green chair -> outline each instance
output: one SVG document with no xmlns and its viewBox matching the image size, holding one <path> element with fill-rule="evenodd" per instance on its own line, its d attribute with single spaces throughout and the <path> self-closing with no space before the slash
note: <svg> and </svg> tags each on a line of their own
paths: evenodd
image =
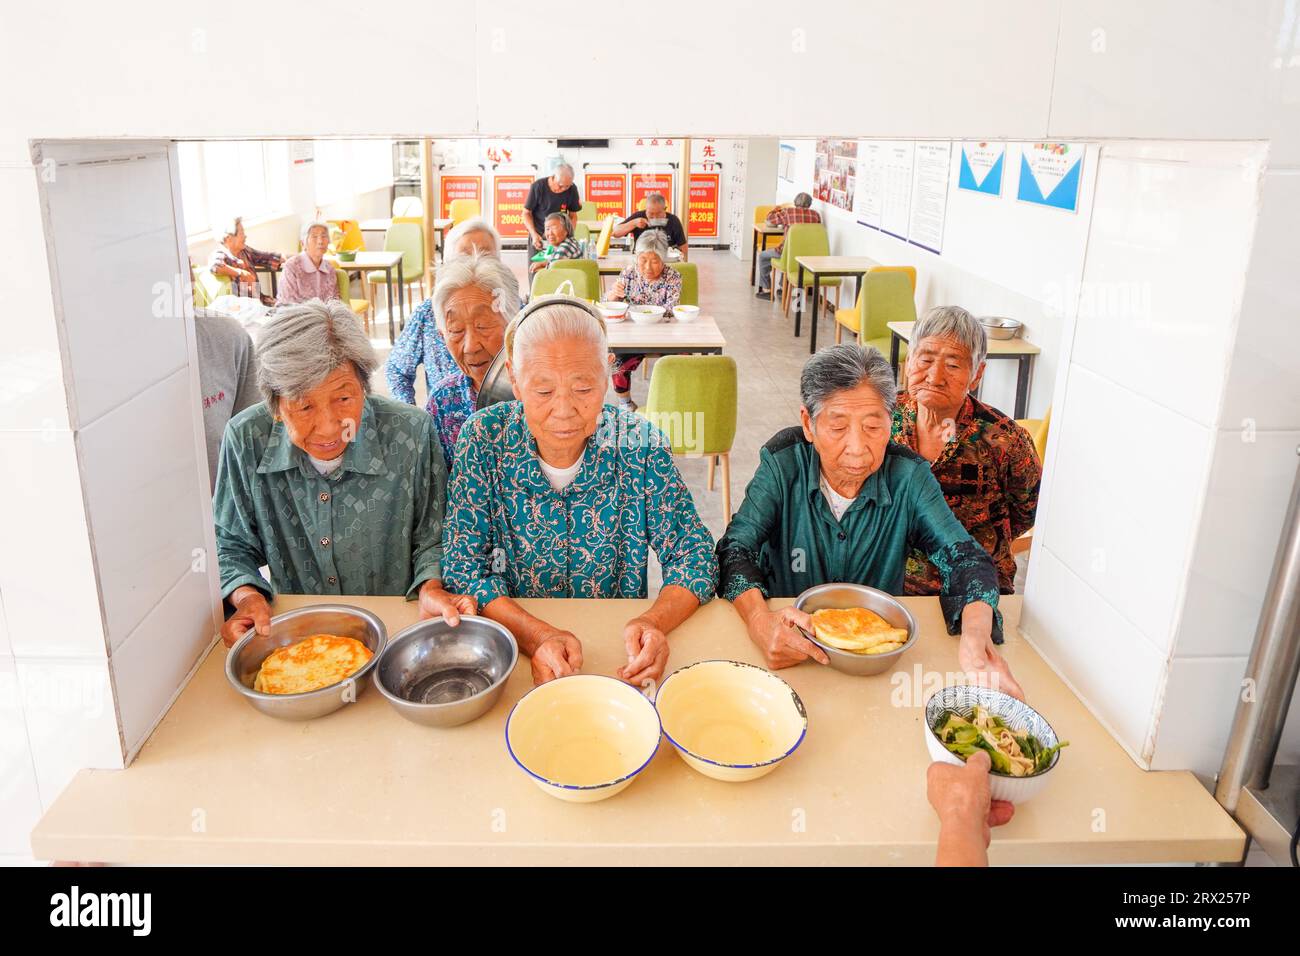
<svg viewBox="0 0 1300 956">
<path fill-rule="evenodd" d="M 856 308 L 858 344 L 862 346 L 873 346 L 888 357 L 891 335 L 886 323 L 913 321 L 917 320 L 912 278 L 907 271 L 876 269 L 864 274 Z M 839 340 L 839 314 L 849 310 L 841 310 L 837 315 L 837 343 Z M 904 356 L 900 346 L 900 359 Z"/>
<path fill-rule="evenodd" d="M 349 306 L 353 312 L 362 321 L 364 330 L 369 333 L 371 325 L 370 313 L 371 309 L 370 301 L 366 298 L 356 299 L 351 298 L 350 290 L 351 284 L 351 276 L 348 271 L 336 265 L 335 269 L 338 288 L 341 301 Z"/>
<path fill-rule="evenodd" d="M 573 238 L 580 243 L 584 243 L 590 241 L 591 223 L 580 221 L 574 226 Z"/>
<path fill-rule="evenodd" d="M 602 286 L 598 263 L 594 260 L 582 259 L 556 259 L 550 265 L 550 269 L 561 269 L 582 272 L 585 277 L 584 288 L 591 294 L 579 296 L 594 300 L 600 298 Z"/>
<path fill-rule="evenodd" d="M 679 304 L 686 305 L 699 305 L 699 292 L 698 269 L 696 263 L 679 263 L 669 263 L 669 267 L 681 274 L 682 282 Z"/>
<path fill-rule="evenodd" d="M 668 437 L 675 455 L 708 456 L 707 488 L 712 492 L 716 463 L 721 460 L 724 524 L 731 520 L 731 496 L 729 454 L 736 436 L 738 397 L 736 361 L 729 356 L 714 355 L 704 356 L 671 355 L 660 358 L 654 366 L 646 405 L 639 410 Z"/>
<path fill-rule="evenodd" d="M 577 213 L 577 221 L 581 223 L 585 222 L 589 224 L 591 228 L 598 229 L 603 218 L 599 214 L 595 203 L 588 201 L 583 206 Z"/>
<path fill-rule="evenodd" d="M 215 275 L 206 267 L 192 267 L 194 306 L 204 308 L 210 306 L 217 297 L 231 294 L 231 282 L 229 277 Z"/>
<path fill-rule="evenodd" d="M 420 299 L 424 299 L 424 285 L 423 278 L 425 262 L 424 257 L 422 228 L 418 223 L 394 222 L 385 233 L 384 251 L 402 253 L 401 267 L 403 279 L 407 285 L 417 284 L 420 290 Z M 370 287 L 386 285 L 385 273 L 379 269 L 366 273 L 366 281 Z M 393 303 L 389 302 L 387 306 L 389 313 L 393 308 Z M 397 274 L 393 275 L 393 281 L 397 282 Z"/>
<path fill-rule="evenodd" d="M 577 297 L 591 300 L 592 296 L 588 294 L 587 277 L 584 272 L 574 269 L 552 268 L 538 271 L 534 276 L 531 291 L 531 297 L 559 293 L 562 285 L 567 282 L 571 284 L 573 290 L 571 294 Z"/>
<path fill-rule="evenodd" d="M 785 235 L 781 259 L 785 275 L 783 298 L 783 308 L 788 316 L 792 291 L 798 280 L 799 267 L 796 258 L 802 256 L 826 256 L 831 255 L 826 227 L 822 224 L 812 223 L 795 223 L 790 226 Z M 839 288 L 842 282 L 841 277 L 828 277 L 820 280 L 819 285 L 823 291 L 833 287 L 836 291 L 836 308 L 839 308 Z M 805 272 L 804 279 L 805 288 L 812 288 L 813 278 Z"/>
</svg>

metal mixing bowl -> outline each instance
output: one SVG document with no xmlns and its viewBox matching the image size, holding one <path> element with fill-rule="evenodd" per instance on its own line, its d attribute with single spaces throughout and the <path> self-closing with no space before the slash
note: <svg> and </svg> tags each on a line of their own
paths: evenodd
<svg viewBox="0 0 1300 956">
<path fill-rule="evenodd" d="M 357 607 L 339 604 L 321 604 L 296 609 L 271 618 L 269 635 L 258 635 L 252 628 L 230 649 L 226 661 L 226 672 L 229 682 L 256 709 L 270 716 L 291 720 L 306 720 L 326 715 L 357 699 L 365 686 L 365 678 L 374 667 L 385 645 L 387 628 L 374 614 Z M 349 678 L 328 687 L 300 694 L 266 694 L 253 689 L 255 678 L 265 658 L 277 648 L 292 644 L 311 635 L 322 633 L 354 638 L 366 645 L 373 653 L 371 659 Z"/>
<path fill-rule="evenodd" d="M 492 709 L 518 659 L 518 645 L 508 629 L 485 617 L 462 615 L 456 628 L 439 618 L 422 621 L 398 633 L 387 645 L 374 671 L 374 685 L 403 717 L 427 726 L 449 727 L 470 722 Z"/>
<path fill-rule="evenodd" d="M 887 593 L 867 586 L 855 584 L 823 584 L 806 590 L 796 599 L 795 607 L 810 614 L 816 610 L 861 607 L 875 612 L 892 626 L 907 629 L 907 641 L 902 647 L 890 652 L 874 655 L 858 654 L 827 646 L 814 638 L 814 642 L 825 651 L 833 668 L 844 673 L 859 676 L 879 674 L 892 669 L 898 661 L 913 645 L 916 639 L 916 625 L 913 615 L 903 604 Z"/>
<path fill-rule="evenodd" d="M 1023 325 L 1020 321 L 1009 318 L 988 316 L 979 319 L 989 339 L 1008 340 L 1013 339 L 1021 333 Z"/>
</svg>

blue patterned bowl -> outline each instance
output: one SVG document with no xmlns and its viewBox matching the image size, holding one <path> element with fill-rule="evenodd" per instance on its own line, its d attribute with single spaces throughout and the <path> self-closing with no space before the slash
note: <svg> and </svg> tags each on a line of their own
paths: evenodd
<svg viewBox="0 0 1300 956">
<path fill-rule="evenodd" d="M 952 710 L 968 718 L 977 704 L 1004 720 L 1014 728 L 1032 733 L 1045 746 L 1055 746 L 1060 740 L 1048 722 L 1029 705 L 1005 693 L 976 685 L 958 685 L 944 688 L 930 697 L 925 704 L 923 730 L 928 751 L 933 760 L 958 765 L 964 762 L 962 758 L 952 753 L 942 744 L 933 728 L 945 711 Z M 991 772 L 989 776 L 992 799 L 1020 804 L 1026 801 L 1045 786 L 1050 773 L 1059 763 L 1061 754 L 1058 750 L 1048 768 L 1032 776 L 1016 777 Z"/>
</svg>

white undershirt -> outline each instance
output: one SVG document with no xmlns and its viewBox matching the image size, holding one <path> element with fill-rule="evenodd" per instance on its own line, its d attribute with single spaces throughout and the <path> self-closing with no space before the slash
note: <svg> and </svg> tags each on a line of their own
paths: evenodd
<svg viewBox="0 0 1300 956">
<path fill-rule="evenodd" d="M 332 460 L 322 460 L 309 455 L 309 460 L 313 467 L 323 476 L 330 474 L 334 471 L 342 464 L 343 456 L 341 455 Z"/>
<path fill-rule="evenodd" d="M 821 490 L 837 521 L 839 521 L 857 497 L 845 497 L 836 492 L 829 484 L 823 475 L 820 482 Z"/>
<path fill-rule="evenodd" d="M 573 465 L 563 468 L 557 468 L 548 464 L 539 457 L 538 462 L 544 474 L 555 491 L 562 491 L 570 485 L 576 477 L 581 467 L 582 459 L 580 455 Z"/>
</svg>

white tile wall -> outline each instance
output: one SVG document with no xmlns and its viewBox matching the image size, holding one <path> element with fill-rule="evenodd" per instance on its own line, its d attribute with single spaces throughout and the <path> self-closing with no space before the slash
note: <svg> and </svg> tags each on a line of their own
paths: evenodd
<svg viewBox="0 0 1300 956">
<path fill-rule="evenodd" d="M 1246 657 L 1211 657 L 1194 659 L 1176 658 L 1171 666 L 1156 730 L 1156 743 L 1151 762 L 1152 770 L 1177 770 L 1188 769 L 1205 774 L 1216 774 L 1221 765 L 1240 692 L 1240 684 L 1246 665 Z"/>
<path fill-rule="evenodd" d="M 77 772 L 83 768 L 121 769 L 124 763 L 107 659 L 82 658 L 20 658 L 16 660 L 18 691 L 22 699 L 38 789 L 42 803 L 47 808 Z"/>
<path fill-rule="evenodd" d="M 87 506 L 91 521 L 92 538 L 111 649 L 116 650 L 182 576 L 190 574 L 195 549 L 206 553 L 205 530 L 199 499 L 196 453 L 194 449 L 189 368 L 184 368 L 129 399 L 80 431 L 79 440 Z"/>
<path fill-rule="evenodd" d="M 9 503 L 4 516 L 4 545 L 0 549 L 0 590 L 4 596 L 9 641 L 13 655 L 105 657 L 106 651 L 96 581 L 87 535 L 87 525 L 72 436 L 69 431 L 0 431 L 0 499 Z M 50 613 L 55 607 L 59 612 L 56 619 Z"/>
<path fill-rule="evenodd" d="M 1052 428 L 1059 431 L 1053 467 L 1052 505 L 1040 518 L 1035 534 L 1074 574 L 1136 629 L 1158 653 L 1168 654 L 1191 545 L 1191 531 L 1210 461 L 1210 431 L 1081 367 L 1072 366 L 1062 414 L 1054 414 Z"/>
<path fill-rule="evenodd" d="M 10 657 L 0 655 L 0 855 L 30 855 L 28 835 L 39 818 L 42 810 L 28 738 L 14 660 Z"/>
<path fill-rule="evenodd" d="M 1065 565 L 1049 548 L 1036 541 L 1033 568 L 1027 582 L 1021 630 L 1141 765 L 1150 757 L 1149 732 L 1167 669 L 1167 658 L 1149 643 L 1135 627 Z"/>
<path fill-rule="evenodd" d="M 153 608 L 141 623 L 113 653 L 110 664 L 116 689 L 124 742 L 128 755 L 134 755 L 165 710 L 201 655 L 212 643 L 215 633 L 214 619 L 194 613 L 208 601 L 209 586 L 206 574 L 187 572 Z"/>
</svg>

